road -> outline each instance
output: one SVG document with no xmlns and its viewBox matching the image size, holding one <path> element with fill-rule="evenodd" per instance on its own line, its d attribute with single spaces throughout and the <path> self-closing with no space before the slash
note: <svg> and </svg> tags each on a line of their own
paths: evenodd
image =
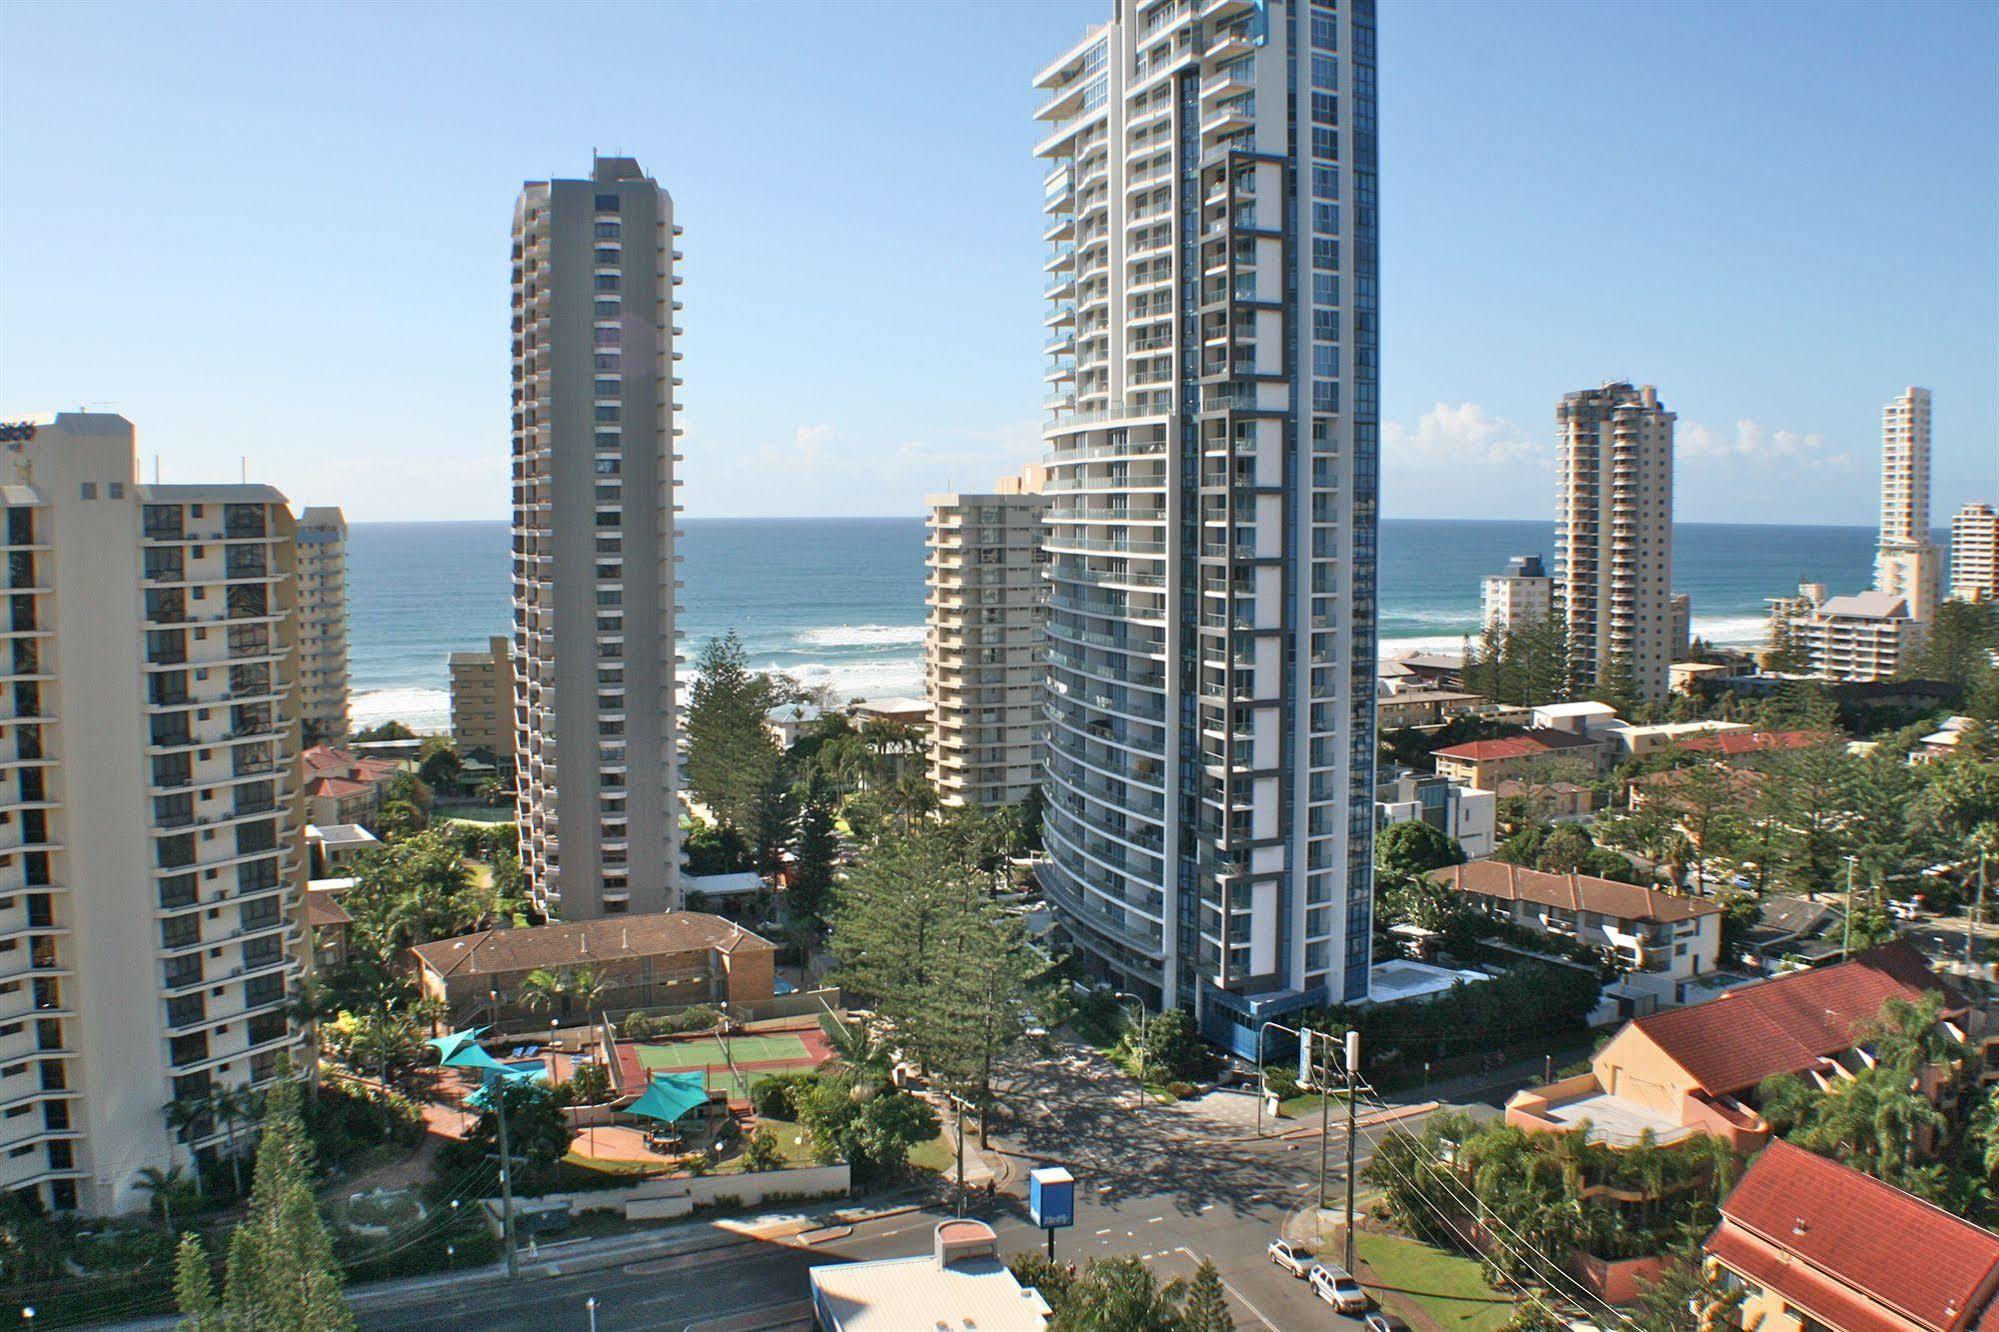
<svg viewBox="0 0 1999 1332">
<path fill-rule="evenodd" d="M 1029 1225 L 1023 1196 L 1026 1171 L 1040 1164 L 1064 1164 L 1079 1178 L 1076 1225 L 1057 1236 L 1057 1257 L 1079 1264 L 1095 1256 L 1137 1255 L 1164 1281 L 1190 1276 L 1203 1256 L 1214 1258 L 1228 1290 L 1236 1323 L 1244 1330 L 1361 1329 L 1314 1297 L 1305 1283 L 1270 1265 L 1264 1251 L 1289 1216 L 1310 1205 L 1318 1180 L 1318 1139 L 1250 1137 L 1244 1101 L 1215 1097 L 1211 1106 L 1155 1106 L 1100 1056 L 1075 1046 L 1023 1063 L 1012 1075 L 1007 1118 L 995 1117 L 994 1133 L 1013 1175 L 1006 1191 L 975 1212 L 995 1224 L 1003 1256 L 1044 1247 L 1043 1234 Z M 941 1207 L 869 1221 L 812 1246 L 716 1234 L 721 1247 L 558 1278 L 543 1278 L 362 1313 L 361 1326 L 370 1329 L 588 1328 L 585 1299 L 596 1296 L 599 1329 L 672 1329 L 676 1332 L 740 1332 L 755 1327 L 809 1327 L 807 1268 L 822 1263 L 914 1256 L 928 1251 L 932 1226 L 950 1213 Z M 1330 1144 L 1329 1197 L 1337 1207 L 1344 1197 L 1344 1134 L 1337 1122 Z M 1363 1131 L 1358 1156 L 1364 1166 L 1375 1132 Z"/>
</svg>

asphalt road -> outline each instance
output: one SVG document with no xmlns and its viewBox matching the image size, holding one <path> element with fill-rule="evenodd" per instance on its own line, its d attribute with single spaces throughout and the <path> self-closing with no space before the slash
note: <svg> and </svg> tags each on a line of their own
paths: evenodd
<svg viewBox="0 0 1999 1332">
<path fill-rule="evenodd" d="M 1077 1224 L 1057 1235 L 1056 1256 L 1079 1263 L 1098 1256 L 1139 1255 L 1166 1281 L 1191 1275 L 1203 1256 L 1214 1258 L 1229 1293 L 1237 1326 L 1248 1332 L 1362 1328 L 1315 1297 L 1306 1284 L 1270 1264 L 1264 1251 L 1289 1216 L 1310 1205 L 1318 1182 L 1317 1138 L 1259 1139 L 1245 1135 L 1241 1119 L 1152 1104 L 1124 1076 L 1092 1052 L 1071 1047 L 1012 1070 L 1008 1117 L 995 1119 L 994 1134 L 1012 1169 L 1008 1190 L 974 1212 L 995 1224 L 1003 1256 L 1044 1247 L 1043 1233 L 1030 1226 L 1023 1196 L 1026 1171 L 1039 1164 L 1062 1164 L 1078 1176 Z M 589 1328 L 586 1299 L 597 1298 L 597 1328 L 719 1332 L 810 1327 L 806 1270 L 821 1263 L 913 1256 L 928 1252 L 932 1227 L 950 1212 L 942 1207 L 870 1221 L 814 1246 L 736 1237 L 722 1247 L 558 1278 L 543 1278 L 368 1311 L 359 1320 L 367 1329 Z M 1344 1198 L 1344 1135 L 1337 1123 L 1330 1145 L 1329 1197 L 1336 1207 Z M 1364 1166 L 1372 1133 L 1363 1130 L 1359 1158 Z"/>
</svg>

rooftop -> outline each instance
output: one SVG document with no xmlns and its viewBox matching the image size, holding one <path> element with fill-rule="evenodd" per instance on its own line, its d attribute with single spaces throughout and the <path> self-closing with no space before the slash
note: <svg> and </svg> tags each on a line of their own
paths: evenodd
<svg viewBox="0 0 1999 1332">
<path fill-rule="evenodd" d="M 1384 1004 L 1425 998 L 1448 991 L 1458 985 L 1487 981 L 1492 978 L 1483 972 L 1445 968 L 1415 961 L 1398 959 L 1375 964 L 1370 968 L 1369 995 L 1371 1003 Z"/>
<path fill-rule="evenodd" d="M 935 1229 L 931 1253 L 906 1258 L 816 1266 L 809 1271 L 816 1309 L 828 1332 L 1031 1332 L 1044 1327 L 1052 1310 L 1038 1292 L 1019 1283 L 997 1256 L 997 1238 L 983 1221 L 959 1219 L 942 1222 Z"/>
<path fill-rule="evenodd" d="M 379 839 L 365 827 L 357 823 L 320 825 L 307 824 L 306 833 L 309 840 L 318 839 L 323 847 L 333 849 L 379 845 Z"/>
<path fill-rule="evenodd" d="M 1817 618 L 1879 619 L 1907 618 L 1907 606 L 1903 597 L 1892 593 L 1875 591 L 1857 593 L 1831 597 L 1819 605 L 1813 613 Z"/>
<path fill-rule="evenodd" d="M 1841 964 L 1789 974 L 1729 992 L 1711 1001 L 1636 1019 L 1633 1023 L 1713 1096 L 1743 1092 L 1778 1074 L 1800 1073 L 1858 1044 L 1855 1026 L 1875 1017 L 1887 998 L 1915 1001 L 1929 991 L 1942 991 L 1950 1008 L 1961 1009 L 1965 1000 L 1934 974 L 1920 954 L 1907 943 L 1895 942 L 1864 952 Z"/>
<path fill-rule="evenodd" d="M 1683 742 L 1683 749 L 1696 752 L 1712 752 L 1727 756 L 1759 752 L 1792 750 L 1806 747 L 1828 738 L 1821 733 L 1799 730 L 1778 732 L 1739 730 L 1722 730 L 1695 737 Z"/>
<path fill-rule="evenodd" d="M 1443 757 L 1475 762 L 1487 762 L 1513 758 L 1530 758 L 1562 750 L 1598 748 L 1599 742 L 1593 738 L 1561 730 L 1541 729 L 1518 736 L 1469 742 L 1432 751 L 1434 757 Z"/>
<path fill-rule="evenodd" d="M 411 950 L 427 968 L 445 976 L 474 973 L 508 973 L 551 967 L 717 949 L 730 953 L 739 948 L 771 950 L 773 944 L 731 922 L 706 913 L 669 912 L 601 918 L 597 920 L 518 929 L 490 930 L 415 946 Z"/>
<path fill-rule="evenodd" d="M 1903 1318 L 1930 1332 L 1954 1332 L 1974 1326 L 1999 1274 L 1999 1236 L 1851 1168 L 1778 1139 L 1756 1159 L 1721 1206 L 1723 1221 L 1706 1245 L 1707 1251 L 1747 1278 L 1769 1288 L 1825 1323 L 1859 1332 L 1906 1328 Z"/>
<path fill-rule="evenodd" d="M 1496 860 L 1481 860 L 1432 871 L 1428 878 L 1455 890 L 1500 900 L 1529 902 L 1570 911 L 1589 911 L 1621 920 L 1666 923 L 1680 922 L 1721 914 L 1722 908 L 1714 902 L 1657 889 L 1584 875 L 1548 873 Z"/>
<path fill-rule="evenodd" d="M 1677 1141 L 1699 1131 L 1638 1103 L 1601 1090 L 1564 1101 L 1551 1101 L 1539 1114 L 1571 1131 L 1589 1125 L 1589 1141 L 1619 1146 L 1637 1145 L 1649 1129 L 1656 1142 L 1663 1144 Z"/>
</svg>

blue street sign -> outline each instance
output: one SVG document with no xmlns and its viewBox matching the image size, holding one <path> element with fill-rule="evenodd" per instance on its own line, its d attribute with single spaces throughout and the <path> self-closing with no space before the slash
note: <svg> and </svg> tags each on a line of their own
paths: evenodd
<svg viewBox="0 0 1999 1332">
<path fill-rule="evenodd" d="M 1031 1170 L 1029 1178 L 1029 1196 L 1030 1214 L 1034 1225 L 1045 1230 L 1068 1227 L 1074 1225 L 1074 1200 L 1075 1186 L 1073 1177 L 1065 1168 L 1048 1167 Z"/>
</svg>

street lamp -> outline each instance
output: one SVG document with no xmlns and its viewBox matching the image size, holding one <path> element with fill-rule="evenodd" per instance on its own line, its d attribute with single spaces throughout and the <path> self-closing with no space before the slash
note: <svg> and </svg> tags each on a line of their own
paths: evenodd
<svg viewBox="0 0 1999 1332">
<path fill-rule="evenodd" d="M 1146 1035 L 1146 1019 L 1143 1001 L 1138 995 L 1116 990 L 1113 997 L 1118 1000 L 1130 1000 L 1137 1015 L 1136 1024 L 1138 1035 L 1139 1066 L 1138 1079 L 1143 1089 L 1145 1079 L 1147 1050 Z"/>
<path fill-rule="evenodd" d="M 21 1313 L 24 1321 L 31 1325 L 33 1320 L 36 1316 L 36 1309 L 32 1306 L 23 1306 Z"/>
<path fill-rule="evenodd" d="M 598 1299 L 593 1295 L 586 1300 L 586 1309 L 588 1313 L 590 1332 L 596 1332 L 597 1324 L 596 1313 L 598 1306 Z"/>
</svg>

